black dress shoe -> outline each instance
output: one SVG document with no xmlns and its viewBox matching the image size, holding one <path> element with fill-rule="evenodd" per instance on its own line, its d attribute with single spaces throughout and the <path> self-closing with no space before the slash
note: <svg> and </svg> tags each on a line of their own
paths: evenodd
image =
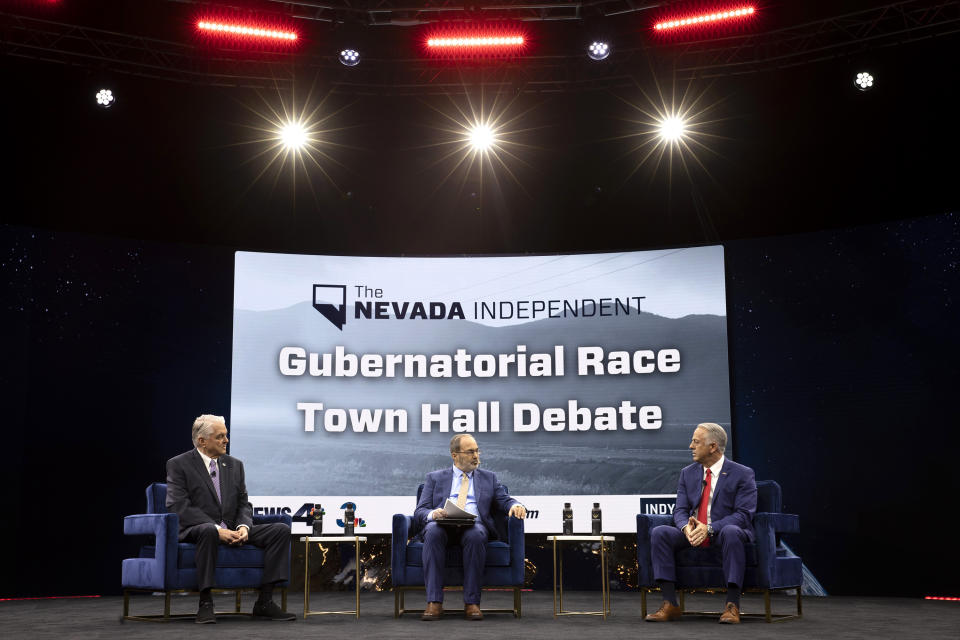
<svg viewBox="0 0 960 640">
<path fill-rule="evenodd" d="M 217 622 L 214 610 L 214 603 L 212 602 L 200 601 L 198 611 L 195 621 L 198 624 L 214 624 Z"/>
<path fill-rule="evenodd" d="M 252 615 L 256 618 L 266 619 L 276 621 L 292 621 L 296 619 L 295 614 L 283 611 L 274 601 L 270 600 L 264 603 L 256 602 L 253 608 Z"/>
</svg>

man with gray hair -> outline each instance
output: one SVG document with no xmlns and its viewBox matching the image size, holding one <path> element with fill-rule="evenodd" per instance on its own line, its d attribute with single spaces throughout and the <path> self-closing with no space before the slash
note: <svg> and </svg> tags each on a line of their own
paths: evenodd
<svg viewBox="0 0 960 640">
<path fill-rule="evenodd" d="M 283 611 L 271 598 L 274 584 L 289 580 L 290 527 L 282 523 L 252 525 L 252 508 L 248 500 L 243 464 L 237 459 L 226 454 L 228 441 L 224 417 L 205 414 L 196 418 L 192 428 L 193 449 L 168 460 L 166 506 L 169 512 L 177 514 L 179 519 L 179 541 L 196 544 L 195 560 L 200 597 L 196 623 L 216 623 L 211 590 L 215 585 L 215 569 L 219 544 L 238 546 L 249 543 L 265 550 L 265 564 L 259 598 L 253 608 L 253 617 L 275 620 L 295 620 L 295 615 Z"/>
<path fill-rule="evenodd" d="M 654 578 L 662 589 L 663 603 L 659 609 L 645 618 L 652 623 L 679 620 L 681 613 L 676 594 L 676 552 L 682 549 L 715 545 L 721 549 L 723 569 L 727 584 L 727 602 L 719 623 L 740 623 L 740 599 L 745 569 L 745 542 L 754 542 L 753 517 L 756 511 L 757 493 L 754 471 L 725 457 L 726 431 L 717 423 L 702 423 L 697 426 L 689 446 L 694 463 L 681 470 L 674 513 L 674 525 L 660 525 L 651 531 L 651 549 Z"/>
<path fill-rule="evenodd" d="M 450 450 L 453 466 L 428 473 L 414 516 L 414 522 L 423 538 L 422 559 L 427 605 L 421 620 L 429 621 L 441 619 L 443 612 L 443 578 L 447 545 L 459 545 L 462 549 L 464 580 L 463 591 L 465 619 L 475 621 L 483 620 L 483 616 L 479 606 L 481 595 L 481 582 L 486 556 L 486 542 L 497 535 L 491 512 L 495 507 L 505 514 L 522 519 L 526 516 L 525 507 L 508 495 L 494 473 L 479 469 L 480 451 L 476 440 L 468 434 L 457 434 L 450 440 Z M 448 515 L 444 507 L 449 498 L 459 507 L 477 517 L 472 525 L 452 530 L 440 524 Z"/>
</svg>

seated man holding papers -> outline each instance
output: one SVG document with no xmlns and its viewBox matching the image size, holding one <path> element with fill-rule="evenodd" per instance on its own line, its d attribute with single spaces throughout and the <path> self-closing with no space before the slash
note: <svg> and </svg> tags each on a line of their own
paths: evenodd
<svg viewBox="0 0 960 640">
<path fill-rule="evenodd" d="M 445 552 L 448 544 L 459 544 L 463 551 L 465 617 L 470 620 L 482 620 L 483 616 L 479 606 L 481 595 L 481 579 L 486 557 L 486 541 L 497 536 L 490 510 L 493 503 L 504 512 L 521 519 L 526 517 L 526 508 L 509 496 L 492 472 L 478 469 L 480 452 L 474 437 L 460 433 L 450 440 L 450 451 L 453 462 L 453 467 L 430 472 L 427 476 L 413 519 L 423 532 L 423 566 L 427 603 L 422 620 L 438 620 L 442 616 L 443 590 L 443 573 L 445 566 Z M 442 524 L 454 524 L 463 526 L 442 526 Z"/>
</svg>

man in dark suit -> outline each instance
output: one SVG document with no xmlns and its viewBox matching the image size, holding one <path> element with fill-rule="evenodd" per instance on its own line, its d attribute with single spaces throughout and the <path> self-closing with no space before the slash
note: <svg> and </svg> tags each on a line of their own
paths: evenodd
<svg viewBox="0 0 960 640">
<path fill-rule="evenodd" d="M 651 534 L 651 550 L 654 577 L 661 587 L 664 600 L 659 610 L 645 617 L 647 621 L 660 622 L 678 620 L 681 614 L 676 595 L 675 552 L 684 548 L 715 545 L 720 547 L 727 588 L 727 601 L 719 622 L 724 623 L 740 623 L 740 598 L 745 568 L 745 543 L 754 541 L 753 519 L 758 501 L 754 470 L 725 458 L 724 453 L 727 437 L 722 427 L 714 423 L 702 423 L 695 429 L 690 446 L 694 463 L 681 470 L 674 513 L 675 526 L 665 525 L 655 527 Z"/>
<path fill-rule="evenodd" d="M 480 452 L 474 437 L 461 433 L 450 440 L 450 451 L 453 462 L 453 467 L 428 473 L 414 516 L 415 527 L 422 531 L 424 544 L 422 555 L 427 604 L 422 620 L 438 620 L 442 616 L 443 588 L 446 549 L 449 544 L 459 544 L 462 548 L 464 579 L 463 590 L 465 617 L 471 620 L 482 620 L 483 616 L 479 606 L 481 595 L 481 580 L 486 556 L 486 541 L 497 536 L 491 511 L 494 506 L 508 515 L 522 519 L 526 516 L 526 508 L 509 496 L 492 472 L 478 469 Z M 448 515 L 443 507 L 449 497 L 461 508 L 477 516 L 473 526 L 452 528 L 438 524 Z"/>
<path fill-rule="evenodd" d="M 283 523 L 252 525 L 252 507 L 248 501 L 243 464 L 237 459 L 226 455 L 228 439 L 224 417 L 202 414 L 194 422 L 191 434 L 196 448 L 168 460 L 166 508 L 179 517 L 179 541 L 196 544 L 195 559 L 200 597 L 196 623 L 216 623 L 211 589 L 215 584 L 214 574 L 219 544 L 238 546 L 249 543 L 265 550 L 265 567 L 259 598 L 253 608 L 253 617 L 275 620 L 295 620 L 295 615 L 283 611 L 272 600 L 273 584 L 289 580 L 290 527 Z"/>
</svg>

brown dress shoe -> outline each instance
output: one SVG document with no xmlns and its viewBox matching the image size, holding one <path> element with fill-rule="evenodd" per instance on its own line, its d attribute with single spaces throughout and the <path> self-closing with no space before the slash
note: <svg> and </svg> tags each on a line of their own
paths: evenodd
<svg viewBox="0 0 960 640">
<path fill-rule="evenodd" d="M 740 624 L 740 613 L 736 604 L 728 602 L 724 611 L 719 619 L 719 623 L 730 624 Z"/>
<path fill-rule="evenodd" d="M 438 602 L 428 602 L 425 610 L 421 617 L 421 620 L 428 621 L 432 621 L 441 619 L 443 612 L 442 603 Z"/>
<path fill-rule="evenodd" d="M 681 611 L 680 607 L 664 601 L 660 608 L 655 612 L 646 616 L 645 620 L 651 622 L 666 622 L 679 620 L 681 616 Z"/>
<path fill-rule="evenodd" d="M 465 618 L 468 620 L 480 621 L 483 620 L 483 615 L 480 608 L 478 604 L 465 604 Z"/>
</svg>

